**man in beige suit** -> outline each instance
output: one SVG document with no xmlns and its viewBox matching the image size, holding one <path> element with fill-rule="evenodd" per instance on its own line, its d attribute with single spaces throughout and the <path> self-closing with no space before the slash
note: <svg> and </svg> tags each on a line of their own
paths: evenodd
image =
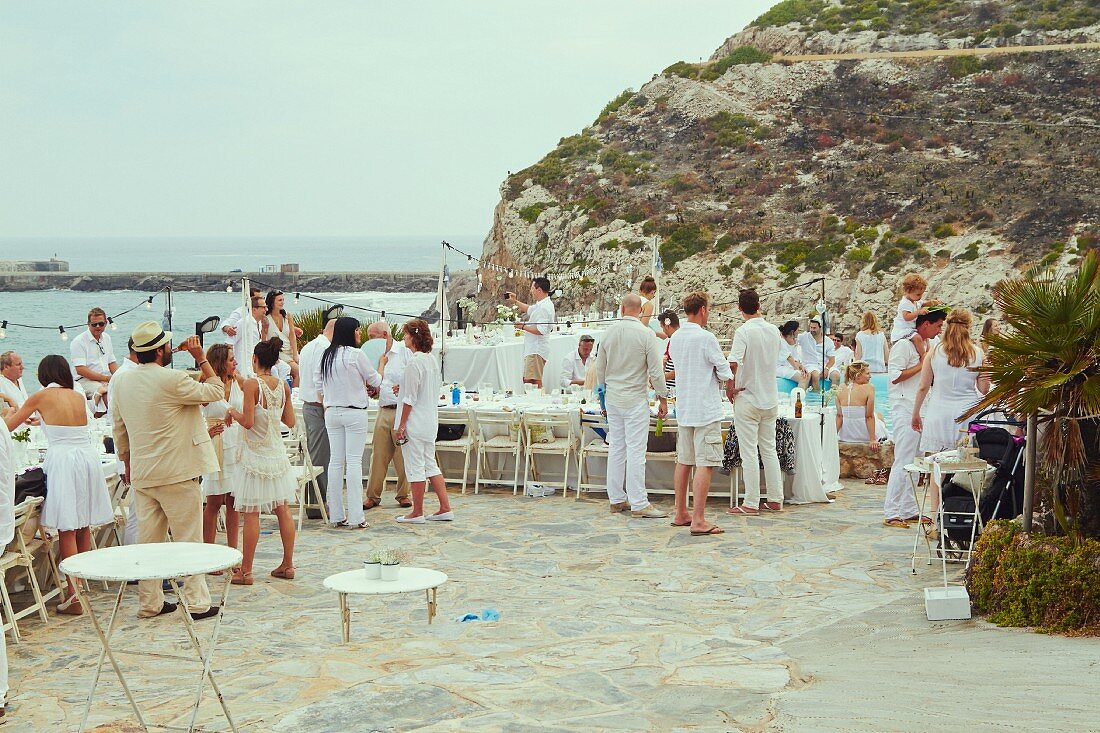
<svg viewBox="0 0 1100 733">
<path fill-rule="evenodd" d="M 172 359 L 171 333 L 151 321 L 137 325 L 131 338 L 138 365 L 121 376 L 113 387 L 114 399 L 111 407 L 116 452 L 125 465 L 126 477 L 135 491 L 138 522 L 138 543 L 164 543 L 169 531 L 176 542 L 202 542 L 202 496 L 198 479 L 201 474 L 218 472 L 218 462 L 200 406 L 223 399 L 223 385 L 207 362 L 197 337 L 190 337 L 183 345 L 198 363 L 204 384 L 193 379 L 184 372 L 169 369 Z M 204 576 L 187 577 L 183 586 L 184 601 L 195 619 L 216 616 L 219 607 L 210 607 L 210 597 Z M 175 611 L 176 605 L 165 602 L 161 581 L 152 580 L 139 583 L 140 618 L 147 618 Z"/>
</svg>

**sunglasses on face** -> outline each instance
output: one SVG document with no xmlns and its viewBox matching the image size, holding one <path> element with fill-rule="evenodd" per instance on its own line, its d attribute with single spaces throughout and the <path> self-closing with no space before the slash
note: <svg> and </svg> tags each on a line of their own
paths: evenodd
<svg viewBox="0 0 1100 733">
<path fill-rule="evenodd" d="M 91 323 L 88 325 L 93 328 L 103 328 L 107 326 L 106 322 L 97 322 L 99 321 Z"/>
</svg>

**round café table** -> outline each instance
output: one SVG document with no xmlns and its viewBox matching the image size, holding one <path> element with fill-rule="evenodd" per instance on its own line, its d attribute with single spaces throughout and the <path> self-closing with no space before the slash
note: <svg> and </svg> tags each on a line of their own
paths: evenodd
<svg viewBox="0 0 1100 733">
<path fill-rule="evenodd" d="M 382 595 L 424 591 L 428 613 L 428 623 L 431 624 L 436 612 L 436 589 L 448 580 L 448 576 L 442 572 L 430 569 L 400 566 L 398 580 L 391 581 L 367 578 L 364 569 L 347 571 L 329 576 L 323 582 L 324 586 L 338 594 L 341 617 L 343 642 L 348 643 L 350 639 L 350 611 L 347 600 L 347 595 Z"/>
<path fill-rule="evenodd" d="M 220 607 L 205 653 L 194 628 L 194 623 L 177 580 L 181 577 L 201 575 L 238 566 L 243 558 L 239 550 L 218 545 L 201 543 L 170 542 L 119 546 L 93 550 L 69 557 L 60 564 L 60 571 L 68 577 L 88 581 L 119 582 L 119 588 L 105 630 L 97 618 L 83 583 L 75 583 L 78 597 L 94 627 L 102 647 L 78 731 L 84 732 L 105 659 L 109 661 L 133 709 L 142 730 L 147 732 L 150 726 L 164 729 L 194 731 L 205 680 L 209 681 L 231 730 L 237 731 L 223 696 L 210 669 L 229 592 L 231 575 L 226 572 Z M 192 661 L 193 657 L 132 650 L 112 650 L 110 642 L 128 582 L 168 579 L 176 593 L 182 612 L 174 614 L 181 618 L 197 659 L 203 666 L 188 727 L 147 723 L 115 657 L 119 653 Z"/>
</svg>

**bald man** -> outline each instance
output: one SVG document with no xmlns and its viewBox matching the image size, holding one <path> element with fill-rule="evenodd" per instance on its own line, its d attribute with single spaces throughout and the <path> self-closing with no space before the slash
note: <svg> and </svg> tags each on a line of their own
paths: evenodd
<svg viewBox="0 0 1100 733">
<path fill-rule="evenodd" d="M 398 402 L 396 396 L 402 380 L 405 367 L 411 355 L 404 345 L 393 340 L 388 322 L 378 320 L 367 328 L 368 342 L 385 342 L 385 349 L 378 361 L 377 368 L 383 379 L 378 398 L 380 408 L 374 425 L 371 461 L 368 474 L 367 494 L 363 507 L 366 511 L 381 504 L 382 493 L 389 465 L 393 463 L 397 478 L 396 501 L 402 507 L 412 506 L 408 496 L 408 486 L 400 447 L 395 440 L 393 433 Z"/>
<path fill-rule="evenodd" d="M 665 417 L 667 406 L 662 353 L 655 333 L 641 323 L 642 303 L 638 294 L 628 294 L 622 301 L 622 318 L 605 331 L 596 361 L 596 382 L 605 385 L 609 448 L 607 461 L 606 484 L 611 513 L 617 513 L 629 510 L 634 518 L 662 518 L 668 515 L 652 506 L 648 499 L 645 480 L 646 451 L 650 424 L 649 385 L 653 384 L 659 399 L 658 417 Z"/>
</svg>

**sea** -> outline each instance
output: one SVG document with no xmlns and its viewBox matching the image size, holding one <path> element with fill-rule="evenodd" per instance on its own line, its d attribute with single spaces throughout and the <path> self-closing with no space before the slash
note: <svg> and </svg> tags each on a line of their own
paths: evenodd
<svg viewBox="0 0 1100 733">
<path fill-rule="evenodd" d="M 156 238 L 0 238 L 0 259 L 65 259 L 73 272 L 204 272 L 255 271 L 265 264 L 297 263 L 302 271 L 351 271 L 421 272 L 439 270 L 442 250 L 439 237 L 185 238 L 160 237 Z M 111 316 L 138 307 L 117 319 L 111 334 L 116 358 L 124 359 L 126 341 L 133 326 L 144 320 L 167 321 L 166 294 L 155 295 L 152 304 L 146 302 L 151 292 L 116 290 L 95 292 L 51 290 L 23 292 L 0 292 L 0 320 L 9 321 L 0 344 L 0 352 L 16 350 L 27 365 L 23 380 L 30 392 L 38 388 L 34 372 L 39 359 L 48 354 L 69 355 L 69 345 L 57 328 L 64 325 L 69 339 L 84 331 L 88 309 L 99 306 Z M 226 317 L 243 302 L 239 288 L 234 293 L 172 290 L 172 327 L 175 334 L 193 334 L 197 323 L 210 316 Z M 307 294 L 348 305 L 387 311 L 391 314 L 419 314 L 434 304 L 435 292 L 388 293 L 370 291 L 353 293 L 323 292 Z M 481 235 L 448 238 L 449 242 L 463 251 L 478 255 L 481 247 Z M 317 307 L 320 303 L 303 296 L 297 303 L 289 293 L 287 307 L 291 312 Z M 451 269 L 469 268 L 466 258 L 451 253 L 447 259 Z M 219 331 L 206 339 L 207 345 L 225 340 Z M 348 314 L 368 320 L 371 316 L 348 308 Z M 29 324 L 43 328 L 28 328 L 12 324 Z"/>
</svg>

